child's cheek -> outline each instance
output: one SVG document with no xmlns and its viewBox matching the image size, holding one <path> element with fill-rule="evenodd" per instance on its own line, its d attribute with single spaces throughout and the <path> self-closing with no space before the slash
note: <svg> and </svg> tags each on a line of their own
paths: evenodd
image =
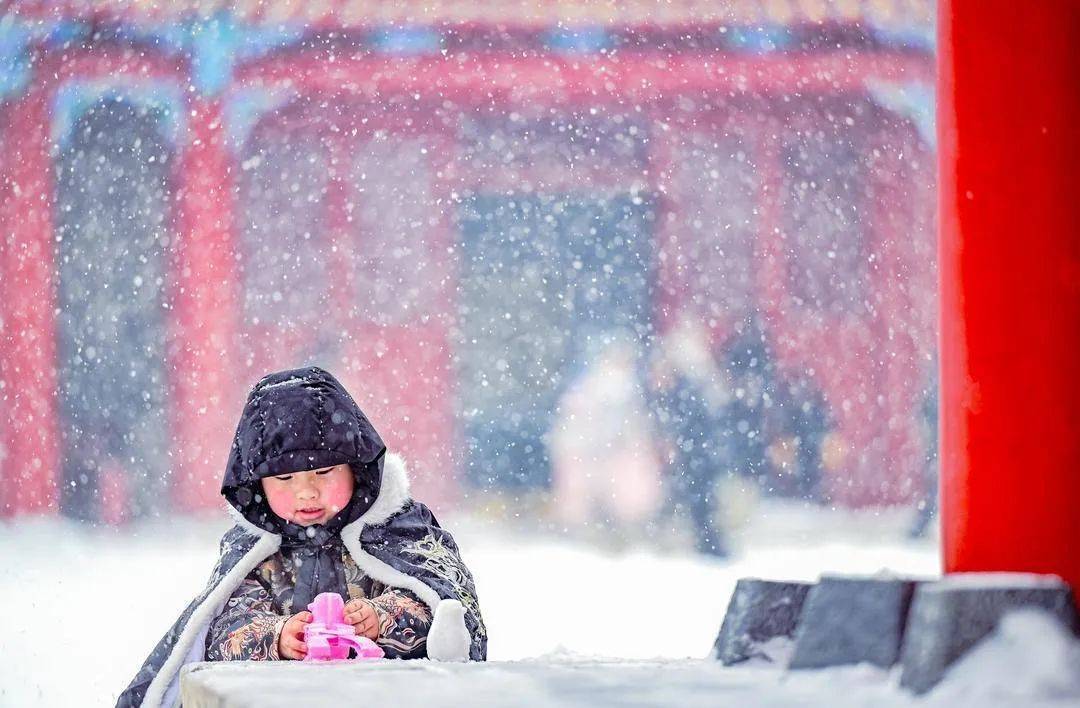
<svg viewBox="0 0 1080 708">
<path fill-rule="evenodd" d="M 353 487 L 351 477 L 346 479 L 332 481 L 325 489 L 325 495 L 326 503 L 335 514 L 347 505 L 352 495 Z"/>
<path fill-rule="evenodd" d="M 294 513 L 294 496 L 291 491 L 286 487 L 272 487 L 270 488 L 264 488 L 270 508 L 276 515 L 282 518 L 288 519 L 292 517 Z"/>
</svg>

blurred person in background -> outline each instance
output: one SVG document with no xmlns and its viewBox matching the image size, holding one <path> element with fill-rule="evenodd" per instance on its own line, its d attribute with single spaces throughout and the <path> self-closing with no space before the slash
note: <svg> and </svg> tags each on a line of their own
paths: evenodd
<svg viewBox="0 0 1080 708">
<path fill-rule="evenodd" d="M 723 434 L 726 440 L 732 471 L 749 478 L 760 480 L 766 473 L 766 412 L 773 402 L 772 393 L 772 364 L 765 345 L 761 329 L 752 322 L 745 325 L 723 349 L 724 375 L 731 392 L 725 409 Z"/>
<path fill-rule="evenodd" d="M 718 489 L 721 478 L 732 474 L 737 464 L 728 430 L 732 396 L 725 374 L 715 363 L 710 349 L 708 332 L 697 317 L 685 313 L 663 339 L 652 367 L 653 400 L 658 432 L 663 442 L 667 467 L 666 479 L 669 484 L 676 513 L 687 512 L 693 530 L 695 547 L 701 553 L 718 557 L 727 557 L 729 549 L 720 514 Z"/>
<path fill-rule="evenodd" d="M 640 536 L 656 514 L 661 497 L 658 456 L 649 424 L 645 398 L 638 372 L 639 351 L 632 338 L 624 333 L 606 333 L 593 338 L 595 353 L 587 354 L 585 368 L 560 397 L 549 439 L 553 470 L 553 493 L 557 518 L 568 528 L 582 528 L 592 524 L 618 532 L 622 536 Z"/>
<path fill-rule="evenodd" d="M 822 447 L 824 437 L 830 428 L 824 400 L 808 377 L 801 373 L 778 376 L 769 394 L 770 402 L 765 408 L 765 464 L 760 480 L 764 491 L 769 494 L 816 502 L 821 501 Z"/>
<path fill-rule="evenodd" d="M 726 369 L 733 391 L 725 428 L 738 474 L 732 477 L 726 498 L 741 493 L 742 509 L 731 509 L 745 518 L 760 494 L 801 500 L 816 503 L 822 500 L 823 453 L 826 439 L 833 432 L 824 398 L 808 372 L 801 370 L 784 370 L 775 361 L 762 328 L 751 320 L 725 349 Z M 755 485 L 747 485 L 747 479 L 754 479 Z"/>
</svg>

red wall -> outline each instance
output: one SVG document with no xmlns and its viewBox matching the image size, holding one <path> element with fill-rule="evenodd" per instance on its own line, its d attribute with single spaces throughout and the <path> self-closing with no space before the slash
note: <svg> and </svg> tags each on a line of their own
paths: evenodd
<svg viewBox="0 0 1080 708">
<path fill-rule="evenodd" d="M 812 102 L 816 96 L 865 91 L 867 79 L 928 81 L 933 69 L 925 57 L 905 54 L 853 56 L 841 55 L 714 59 L 707 56 L 584 61 L 561 58 L 472 57 L 448 72 L 444 60 L 338 56 L 332 64 L 317 55 L 288 55 L 237 67 L 236 86 L 286 87 L 317 99 L 348 97 L 379 100 L 416 94 L 434 105 L 453 100 L 458 106 L 527 105 L 539 101 L 566 107 L 644 105 L 654 121 L 665 117 L 677 95 L 798 94 Z M 839 501 L 852 504 L 905 501 L 916 491 L 900 480 L 919 476 L 920 442 L 908 424 L 919 379 L 913 362 L 931 347 L 926 322 L 910 324 L 896 346 L 900 356 L 882 370 L 866 352 L 867 339 L 888 337 L 890 322 L 919 306 L 902 287 L 921 265 L 907 223 L 898 223 L 895 212 L 913 218 L 931 180 L 927 170 L 910 172 L 909 161 L 888 149 L 867 210 L 888 267 L 878 284 L 885 302 L 880 320 L 809 324 L 789 305 L 782 245 L 772 237 L 782 229 L 782 206 L 771 197 L 779 188 L 779 160 L 773 140 L 777 126 L 767 114 L 745 114 L 762 172 L 759 295 L 770 316 L 770 331 L 785 366 L 804 367 L 827 351 L 834 357 L 834 371 L 823 371 L 821 385 L 831 405 L 854 396 L 892 395 L 887 416 L 868 417 L 865 410 L 845 413 L 839 422 L 852 448 L 883 436 L 888 448 L 860 462 L 853 454 L 831 481 L 831 492 Z M 217 485 L 244 392 L 253 381 L 235 334 L 241 329 L 236 252 L 234 181 L 238 172 L 234 150 L 225 143 L 228 93 L 214 100 L 183 91 L 190 103 L 176 177 L 177 209 L 172 216 L 179 236 L 170 291 L 170 386 L 175 444 L 174 499 L 178 508 L 193 511 L 218 505 Z M 12 421 L 2 431 L 8 458 L 0 467 L 0 515 L 56 508 L 57 430 L 50 198 L 49 107 L 56 90 L 71 80 L 129 75 L 187 87 L 186 68 L 171 60 L 98 51 L 66 58 L 47 56 L 37 65 L 31 91 L 5 106 L 5 139 L 19 145 L 5 173 L 21 192 L 4 203 L 0 219 L 15 237 L 2 251 L 4 280 L 2 379 L 18 382 L 18 395 L 0 396 Z M 360 390 L 358 397 L 386 431 L 389 442 L 418 462 L 418 493 L 437 505 L 451 504 L 458 491 L 449 450 L 455 437 L 446 322 L 382 329 L 376 341 L 359 347 L 342 377 L 348 386 L 365 368 L 413 378 L 410 386 L 389 391 Z M 665 198 L 664 147 L 657 145 L 653 188 L 669 206 L 678 201 Z M 677 275 L 660 269 L 667 291 L 680 293 Z M 433 189 L 447 198 L 455 167 Z M 678 307 L 678 297 L 658 304 L 658 314 Z M 922 152 L 927 149 L 909 136 L 900 142 Z M 383 403 L 392 395 L 398 407 L 388 414 Z M 453 241 L 448 221 L 438 237 Z M 342 326 L 363 327 L 365 322 L 344 321 Z"/>
</svg>

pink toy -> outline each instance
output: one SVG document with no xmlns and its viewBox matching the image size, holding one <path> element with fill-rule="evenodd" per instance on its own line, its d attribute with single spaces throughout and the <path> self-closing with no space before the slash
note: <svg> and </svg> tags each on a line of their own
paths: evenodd
<svg viewBox="0 0 1080 708">
<path fill-rule="evenodd" d="M 308 648 L 304 661 L 323 661 L 349 659 L 350 648 L 356 651 L 356 659 L 384 658 L 384 651 L 371 640 L 362 636 L 356 636 L 354 626 L 345 623 L 343 613 L 344 603 L 342 597 L 336 593 L 321 593 L 307 606 L 313 617 L 313 621 L 305 627 L 304 640 Z"/>
</svg>

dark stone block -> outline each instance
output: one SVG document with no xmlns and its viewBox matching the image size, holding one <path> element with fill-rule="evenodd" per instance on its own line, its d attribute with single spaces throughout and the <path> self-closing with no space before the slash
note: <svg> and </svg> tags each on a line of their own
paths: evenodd
<svg viewBox="0 0 1080 708">
<path fill-rule="evenodd" d="M 908 612 L 916 585 L 915 581 L 896 578 L 861 578 L 834 576 L 824 576 L 809 594 L 802 614 L 789 669 L 807 669 L 866 662 L 886 668 L 898 662 Z"/>
<path fill-rule="evenodd" d="M 1071 590 L 1064 582 L 1054 576 L 1044 576 L 1013 573 L 973 573 L 952 575 L 939 582 L 922 584 L 916 593 L 911 610 L 907 635 L 903 646 L 901 686 L 918 693 L 924 693 L 938 683 L 949 667 L 969 649 L 994 630 L 1001 618 L 1009 611 L 1021 608 L 1041 608 L 1048 611 L 1075 633 L 1078 626 L 1077 612 Z"/>
<path fill-rule="evenodd" d="M 767 581 L 753 578 L 743 578 L 738 581 L 713 648 L 713 656 L 727 666 L 752 658 L 764 656 L 759 649 L 760 645 L 777 637 L 791 637 L 795 632 L 806 596 L 813 584 L 808 583 Z"/>
</svg>

